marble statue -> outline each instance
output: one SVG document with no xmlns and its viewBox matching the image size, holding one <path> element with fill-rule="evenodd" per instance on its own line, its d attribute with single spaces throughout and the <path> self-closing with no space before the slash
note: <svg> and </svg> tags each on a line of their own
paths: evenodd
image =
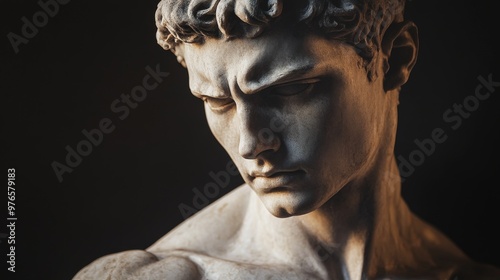
<svg viewBox="0 0 500 280">
<path fill-rule="evenodd" d="M 394 155 L 399 92 L 408 79 L 417 59 L 419 42 L 417 26 L 404 18 L 404 0 L 162 0 L 158 5 L 156 15 L 157 39 L 160 46 L 171 51 L 188 71 L 190 91 L 203 101 L 207 120 L 212 133 L 236 165 L 245 183 L 183 222 L 145 250 L 131 250 L 101 257 L 80 270 L 73 280 L 92 279 L 308 279 L 500 279 L 500 269 L 473 261 L 444 234 L 412 213 L 401 196 L 401 183 Z"/>
</svg>

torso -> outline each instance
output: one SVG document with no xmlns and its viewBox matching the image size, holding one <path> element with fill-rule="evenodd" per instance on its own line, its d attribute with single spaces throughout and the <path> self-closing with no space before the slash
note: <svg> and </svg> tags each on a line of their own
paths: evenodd
<svg viewBox="0 0 500 280">
<path fill-rule="evenodd" d="M 154 280 L 158 279 L 193 280 L 204 279 L 211 280 L 227 279 L 324 280 L 332 280 L 351 279 L 344 269 L 336 269 L 339 262 L 331 252 L 315 245 L 299 231 L 293 231 L 293 226 L 284 219 L 265 216 L 274 223 L 282 223 L 279 227 L 271 228 L 259 219 L 259 215 L 269 215 L 248 186 L 241 186 L 188 219 L 144 251 L 129 251 L 103 257 L 97 260 L 79 273 L 73 280 L 90 279 L 145 279 Z M 383 275 L 368 277 L 362 276 L 362 279 L 463 280 L 467 279 L 480 280 L 500 280 L 500 272 L 494 268 L 477 265 L 471 262 L 453 265 L 430 271 L 421 271 L 417 273 L 392 274 L 388 272 Z M 490 277 L 485 275 L 497 275 Z"/>
</svg>

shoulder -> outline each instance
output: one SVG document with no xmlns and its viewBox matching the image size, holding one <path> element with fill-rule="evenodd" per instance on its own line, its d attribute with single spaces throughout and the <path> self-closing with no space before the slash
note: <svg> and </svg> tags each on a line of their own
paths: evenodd
<svg viewBox="0 0 500 280">
<path fill-rule="evenodd" d="M 95 260 L 80 270 L 72 280 L 88 280 L 103 279 L 112 280 L 157 279 L 167 280 L 171 279 L 180 280 L 194 280 L 201 279 L 198 265 L 191 261 L 186 254 L 178 253 L 184 251 L 204 251 L 221 250 L 240 228 L 243 218 L 247 211 L 247 205 L 253 192 L 247 185 L 241 185 L 229 193 L 186 220 L 145 250 L 132 250 L 106 255 Z"/>
<path fill-rule="evenodd" d="M 217 250 L 224 246 L 230 240 L 236 236 L 241 227 L 247 212 L 248 204 L 253 193 L 249 186 L 245 185 L 241 185 L 211 204 L 187 219 L 165 235 L 147 249 L 149 251 L 156 252 L 178 250 L 210 251 Z"/>
<path fill-rule="evenodd" d="M 83 268 L 76 274 L 72 280 L 93 280 L 97 279 L 118 280 L 136 280 L 134 279 L 166 280 L 170 279 L 175 280 L 197 280 L 201 278 L 198 268 L 193 262 L 186 258 L 175 256 L 160 259 L 150 252 L 138 250 L 131 250 L 118 253 L 107 255 L 97 259 Z"/>
</svg>

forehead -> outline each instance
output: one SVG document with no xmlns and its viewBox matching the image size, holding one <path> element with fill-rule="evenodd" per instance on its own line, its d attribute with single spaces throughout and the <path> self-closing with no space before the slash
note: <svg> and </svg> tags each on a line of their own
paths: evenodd
<svg viewBox="0 0 500 280">
<path fill-rule="evenodd" d="M 320 75 L 327 71 L 335 71 L 340 74 L 358 63 L 361 59 L 351 46 L 341 42 L 327 39 L 307 32 L 301 32 L 291 29 L 277 29 L 253 39 L 236 39 L 227 41 L 216 39 L 207 39 L 204 44 L 187 44 L 183 46 L 183 54 L 188 70 L 191 92 L 206 95 L 222 95 L 235 90 L 239 90 L 244 93 L 253 93 L 275 84 L 290 82 L 296 79 L 305 79 Z"/>
</svg>

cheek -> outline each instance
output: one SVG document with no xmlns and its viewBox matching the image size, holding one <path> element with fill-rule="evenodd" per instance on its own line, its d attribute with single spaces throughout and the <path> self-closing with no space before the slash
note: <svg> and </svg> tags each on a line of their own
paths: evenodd
<svg viewBox="0 0 500 280">
<path fill-rule="evenodd" d="M 216 114 L 210 111 L 205 104 L 205 112 L 208 125 L 212 133 L 221 146 L 224 148 L 231 158 L 235 159 L 234 155 L 235 156 L 238 151 L 239 136 L 238 131 L 239 131 L 231 112 L 221 115 Z"/>
<path fill-rule="evenodd" d="M 288 147 L 292 151 L 291 156 L 295 162 L 300 159 L 308 159 L 314 163 L 314 167 L 321 177 L 325 176 L 340 184 L 348 180 L 366 165 L 376 150 L 378 138 L 376 124 L 380 117 L 374 113 L 377 109 L 377 105 L 370 101 L 364 102 L 360 95 L 364 94 L 368 95 L 370 92 L 355 92 L 336 89 L 339 94 L 325 94 L 309 104 L 300 108 L 300 115 L 296 116 L 297 125 L 290 125 L 291 130 L 288 135 Z"/>
<path fill-rule="evenodd" d="M 377 101 L 366 97 L 373 92 L 362 91 L 360 92 L 347 92 L 334 106 L 335 110 L 331 117 L 330 122 L 334 124 L 328 132 L 329 138 L 333 139 L 331 147 L 331 154 L 338 160 L 342 172 L 346 173 L 351 175 L 360 171 L 370 162 L 379 145 L 378 140 L 380 137 L 377 132 L 382 113 L 379 109 L 379 105 Z"/>
</svg>

